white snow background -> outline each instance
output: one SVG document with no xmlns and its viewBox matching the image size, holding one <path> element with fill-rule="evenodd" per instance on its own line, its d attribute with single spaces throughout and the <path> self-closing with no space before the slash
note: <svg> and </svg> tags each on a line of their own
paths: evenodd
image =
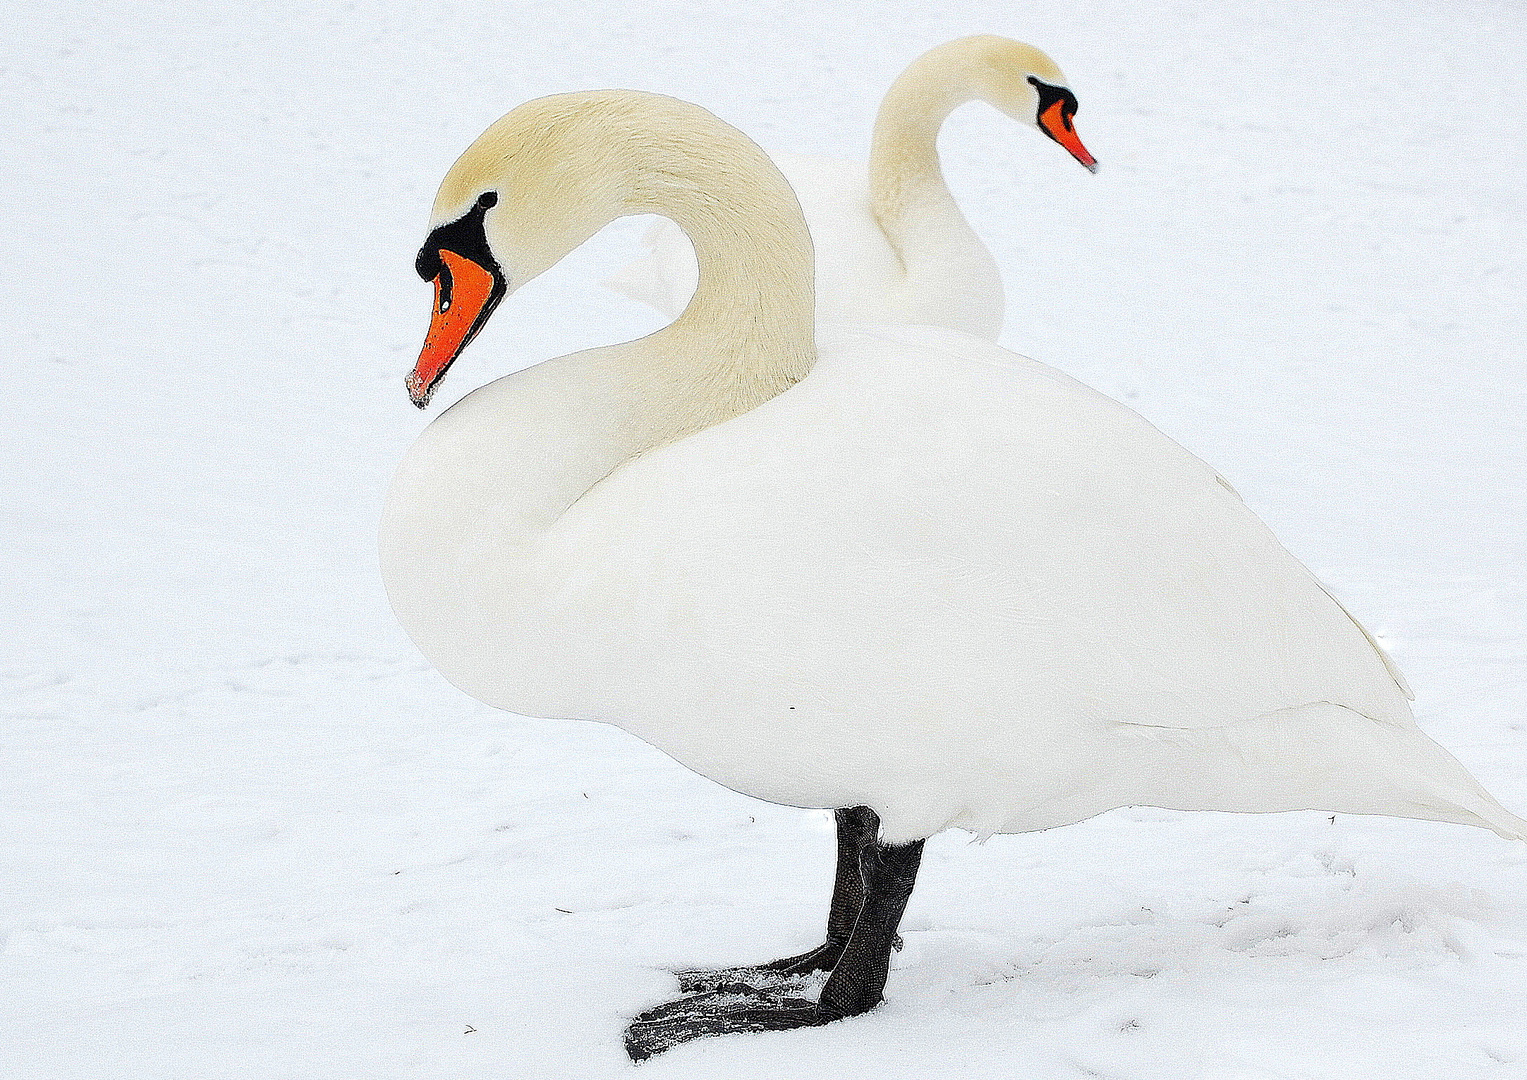
<svg viewBox="0 0 1527 1080">
<path fill-rule="evenodd" d="M 953 36 L 992 31 L 1040 45 L 1065 69 L 1082 104 L 1077 127 L 1103 167 L 1091 177 L 1045 139 L 978 104 L 955 113 L 941 139 L 951 186 L 1005 270 L 1010 345 L 1119 397 L 1224 472 L 1287 543 L 1384 640 L 1418 691 L 1419 720 L 1515 812 L 1527 812 L 1526 412 L 1520 326 L 1527 248 L 1527 10 L 1512 2 L 957 2 L 388 0 L 376 3 L 10 3 L 0 59 L 5 374 L 0 592 L 0 1073 L 23 1080 L 625 1077 L 624 1020 L 673 993 L 671 967 L 758 961 L 815 944 L 825 917 L 833 842 L 828 815 L 761 804 L 717 787 L 610 727 L 522 719 L 477 705 L 432 673 L 392 620 L 377 576 L 374 531 L 389 472 L 423 425 L 402 387 L 426 327 L 431 293 L 411 269 L 437 181 L 476 134 L 516 103 L 551 92 L 618 85 L 667 92 L 707 106 L 769 147 L 863 158 L 879 96 L 914 55 Z M 821 1030 L 697 1041 L 640 1067 L 643 1078 L 1462 1079 L 1527 1077 L 1527 850 L 1467 827 L 1309 813 L 1259 817 L 1130 809 L 1039 835 L 931 840 L 881 1009 Z M 636 253 L 644 221 L 615 225 L 503 306 L 444 383 L 441 405 L 525 363 L 650 331 L 659 320 L 596 283 Z"/>
</svg>

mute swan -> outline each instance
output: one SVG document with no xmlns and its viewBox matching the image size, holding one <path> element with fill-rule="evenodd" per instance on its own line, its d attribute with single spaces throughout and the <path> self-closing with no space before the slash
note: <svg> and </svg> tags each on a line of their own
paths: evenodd
<svg viewBox="0 0 1527 1080">
<path fill-rule="evenodd" d="M 876 118 L 870 160 L 866 165 L 792 154 L 771 155 L 799 197 L 816 249 L 817 317 L 823 321 L 938 325 L 996 341 L 1003 326 L 1004 301 L 1001 277 L 993 257 L 966 222 L 943 180 L 935 141 L 946 115 L 969 100 L 982 99 L 1016 120 L 1035 127 L 1095 172 L 1096 164 L 1071 125 L 1078 104 L 1057 65 L 1039 49 L 996 35 L 977 35 L 945 43 L 920 56 L 893 82 Z M 650 252 L 606 281 L 606 285 L 673 318 L 682 311 L 696 284 L 696 265 L 688 243 L 672 222 L 659 222 L 645 236 Z"/>
<path fill-rule="evenodd" d="M 1211 469 L 1129 410 L 1052 369 L 960 332 L 920 326 L 814 335 L 810 238 L 789 186 L 755 144 L 699 107 L 657 95 L 604 90 L 538 99 L 511 111 L 475 141 L 444 178 L 416 269 L 437 289 L 432 325 L 407 387 L 419 407 L 500 300 L 621 214 L 663 213 L 691 236 L 703 271 L 693 302 L 672 325 L 641 340 L 552 359 L 481 387 L 436 418 L 407 453 L 389 492 L 381 533 L 382 572 L 395 613 L 424 654 L 457 686 L 487 703 L 523 714 L 604 721 L 631 731 L 704 776 L 760 800 L 837 810 L 840 857 L 826 943 L 808 954 L 752 969 L 680 973 L 686 995 L 635 1018 L 626 1045 L 636 1060 L 693 1036 L 816 1025 L 866 1011 L 878 1001 L 925 837 L 952 826 L 983 834 L 1052 828 L 1125 805 L 1259 812 L 1307 808 L 1459 822 L 1527 838 L 1527 823 L 1506 811 L 1412 721 L 1401 680 L 1377 646 Z M 831 970 L 815 1002 L 790 976 Z"/>
</svg>

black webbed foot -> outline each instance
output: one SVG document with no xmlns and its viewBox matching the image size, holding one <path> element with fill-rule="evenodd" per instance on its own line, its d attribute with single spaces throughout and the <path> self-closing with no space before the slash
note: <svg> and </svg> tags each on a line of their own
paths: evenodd
<svg viewBox="0 0 1527 1080">
<path fill-rule="evenodd" d="M 631 1059 L 637 1063 L 683 1042 L 715 1035 L 786 1030 L 821 1025 L 866 1012 L 880 1003 L 892 951 L 900 946 L 896 931 L 916 879 L 923 844 L 921 840 L 893 846 L 877 840 L 878 818 L 866 807 L 838 811 L 840 859 L 827 943 L 811 952 L 754 967 L 679 972 L 679 980 L 689 995 L 657 1006 L 636 1017 L 626 1029 L 625 1046 Z M 831 968 L 816 1002 L 799 995 L 812 974 Z"/>
<path fill-rule="evenodd" d="M 832 971 L 839 961 L 847 942 L 829 941 L 805 953 L 757 965 L 726 968 L 681 970 L 673 972 L 682 993 L 721 991 L 735 993 L 761 992 L 766 993 L 809 988 L 819 981 L 815 977 Z M 892 949 L 899 952 L 904 944 L 899 935 L 893 939 Z"/>
<path fill-rule="evenodd" d="M 817 1004 L 809 999 L 781 996 L 761 997 L 755 992 L 742 994 L 714 991 L 687 996 L 649 1009 L 632 1020 L 625 1033 L 625 1047 L 632 1062 L 641 1062 L 676 1045 L 698 1038 L 729 1034 L 786 1030 L 822 1024 L 836 1018 L 819 1012 Z"/>
</svg>

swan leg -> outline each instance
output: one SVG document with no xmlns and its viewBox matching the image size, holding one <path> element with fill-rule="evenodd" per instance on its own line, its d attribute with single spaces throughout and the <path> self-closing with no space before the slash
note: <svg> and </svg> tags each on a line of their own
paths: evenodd
<svg viewBox="0 0 1527 1080">
<path fill-rule="evenodd" d="M 861 869 L 865 885 L 865 898 L 856 925 L 817 1002 L 819 1024 L 864 1013 L 880 1003 L 887 978 L 891 953 L 899 947 L 898 927 L 914 887 L 924 845 L 923 839 L 900 845 L 887 845 L 876 841 L 866 846 L 861 854 Z"/>
<path fill-rule="evenodd" d="M 896 930 L 914 886 L 923 848 L 922 839 L 903 845 L 885 845 L 873 839 L 861 847 L 857 862 L 863 893 L 858 918 L 817 1001 L 752 987 L 703 991 L 663 1004 L 638 1015 L 626 1029 L 625 1045 L 632 1062 L 638 1062 L 694 1038 L 736 1033 L 784 1030 L 825 1024 L 869 1011 L 880 1002 L 897 936 Z"/>
<path fill-rule="evenodd" d="M 777 989 L 788 983 L 797 983 L 818 971 L 831 971 L 837 963 L 855 926 L 865 896 L 861 860 L 863 849 L 875 842 L 879 828 L 879 817 L 868 806 L 836 809 L 837 855 L 834 886 L 824 943 L 804 953 L 756 965 L 729 968 L 682 970 L 675 973 L 681 992 L 689 993 L 711 991 L 743 993 L 759 989 Z"/>
</svg>

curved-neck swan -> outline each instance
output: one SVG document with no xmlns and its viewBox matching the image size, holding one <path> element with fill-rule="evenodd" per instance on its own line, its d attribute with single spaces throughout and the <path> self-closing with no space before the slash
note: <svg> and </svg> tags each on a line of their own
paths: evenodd
<svg viewBox="0 0 1527 1080">
<path fill-rule="evenodd" d="M 1000 272 L 990 252 L 969 226 L 945 184 L 935 143 L 944 119 L 957 107 L 977 98 L 1045 134 L 1094 172 L 1097 164 L 1073 128 L 1077 102 L 1058 66 L 1039 49 L 997 35 L 978 35 L 947 42 L 921 55 L 893 82 L 878 111 L 868 165 L 793 154 L 771 155 L 799 197 L 816 249 L 817 318 L 822 321 L 862 324 L 923 324 L 958 329 L 995 342 L 1003 326 L 1004 296 Z M 696 286 L 697 264 L 681 231 L 669 222 L 658 222 L 644 237 L 650 252 L 605 281 L 608 286 L 673 318 L 681 312 Z"/>
<path fill-rule="evenodd" d="M 416 268 L 437 290 L 432 326 L 408 387 L 419 406 L 499 301 L 621 214 L 663 213 L 691 236 L 702 270 L 694 300 L 672 325 L 641 340 L 552 359 L 476 389 L 429 425 L 399 466 L 380 533 L 385 586 L 403 627 L 447 679 L 484 702 L 523 714 L 616 723 L 708 778 L 761 800 L 837 810 L 840 866 L 824 945 L 760 968 L 681 973 L 688 995 L 639 1015 L 626 1035 L 634 1059 L 697 1035 L 822 1024 L 875 1006 L 925 837 L 952 826 L 983 834 L 1046 829 L 1130 804 L 1254 813 L 1309 808 L 1457 822 L 1527 837 L 1527 823 L 1507 812 L 1413 722 L 1399 676 L 1369 637 L 1212 470 L 1130 410 L 1052 369 L 965 334 L 927 327 L 815 333 L 809 233 L 788 184 L 752 142 L 699 107 L 649 93 L 605 91 L 543 97 L 491 125 L 447 173 Z M 818 1001 L 801 998 L 795 974 L 832 970 Z"/>
</svg>

